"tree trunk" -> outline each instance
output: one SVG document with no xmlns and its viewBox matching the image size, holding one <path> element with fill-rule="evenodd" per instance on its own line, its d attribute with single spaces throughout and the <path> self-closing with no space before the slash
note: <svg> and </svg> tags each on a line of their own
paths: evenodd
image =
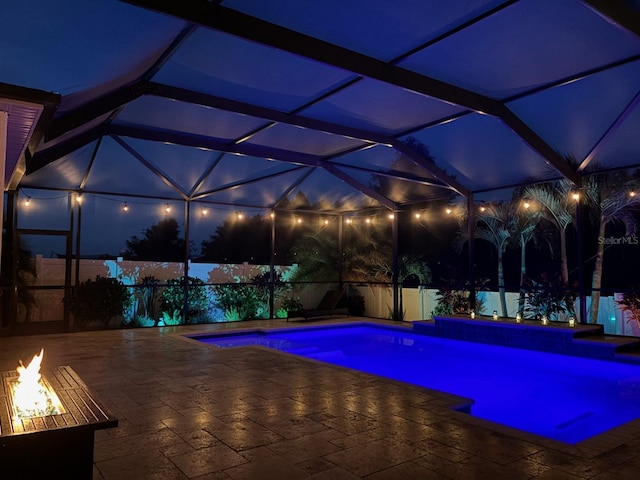
<svg viewBox="0 0 640 480">
<path fill-rule="evenodd" d="M 500 248 L 498 254 L 498 276 L 499 292 L 501 309 L 502 313 L 502 317 L 508 317 L 506 302 L 506 294 L 504 284 L 503 259 L 503 254 Z"/>
<path fill-rule="evenodd" d="M 520 246 L 521 250 L 521 255 L 520 284 L 519 295 L 518 308 L 518 312 L 522 313 L 524 311 L 525 297 L 525 292 L 524 288 L 526 275 L 526 242 L 521 238 Z"/>
<path fill-rule="evenodd" d="M 568 285 L 569 280 L 568 267 L 567 257 L 566 236 L 566 228 L 560 228 L 560 237 L 561 259 L 561 269 L 562 281 L 564 285 Z"/>
<path fill-rule="evenodd" d="M 601 217 L 598 236 L 598 244 L 592 280 L 591 302 L 589 320 L 589 324 L 596 324 L 597 322 L 599 310 L 599 303 L 601 294 L 600 290 L 602 281 L 603 255 L 604 251 L 604 242 L 600 240 L 604 239 L 605 231 L 605 221 Z"/>
</svg>

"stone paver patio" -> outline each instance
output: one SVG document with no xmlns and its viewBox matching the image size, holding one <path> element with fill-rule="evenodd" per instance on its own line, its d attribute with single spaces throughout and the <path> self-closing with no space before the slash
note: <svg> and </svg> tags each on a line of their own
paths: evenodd
<svg viewBox="0 0 640 480">
<path fill-rule="evenodd" d="M 20 359 L 26 362 L 44 346 L 44 366 L 70 365 L 119 420 L 119 427 L 96 432 L 94 480 L 155 479 L 375 479 L 636 479 L 640 468 L 640 422 L 636 421 L 575 446 L 563 444 L 481 420 L 449 408 L 461 401 L 456 397 L 258 347 L 217 349 L 182 338 L 181 334 L 233 328 L 292 326 L 283 320 L 201 325 L 170 328 L 117 330 L 0 338 L 0 369 L 13 370 Z"/>
</svg>

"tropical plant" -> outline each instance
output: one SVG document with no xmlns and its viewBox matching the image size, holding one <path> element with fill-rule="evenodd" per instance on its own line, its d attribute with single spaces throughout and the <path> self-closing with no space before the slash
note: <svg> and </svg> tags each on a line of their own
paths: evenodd
<svg viewBox="0 0 640 480">
<path fill-rule="evenodd" d="M 76 315 L 78 323 L 82 325 L 90 325 L 95 319 L 101 322 L 106 329 L 112 318 L 118 315 L 122 315 L 132 302 L 131 294 L 127 288 L 119 279 L 104 277 L 97 275 L 94 281 L 90 279 L 80 283 L 72 297 L 71 305 Z"/>
<path fill-rule="evenodd" d="M 300 297 L 285 297 L 282 302 L 282 308 L 287 312 L 293 312 L 301 310 L 303 307 Z"/>
<path fill-rule="evenodd" d="M 626 171 L 616 171 L 591 175 L 583 179 L 583 190 L 588 204 L 594 213 L 595 219 L 599 226 L 598 230 L 597 245 L 592 281 L 591 304 L 589 315 L 589 323 L 597 324 L 601 291 L 606 227 L 611 224 L 619 224 L 624 226 L 626 235 L 634 235 L 637 231 L 637 221 L 635 213 L 640 205 L 640 196 L 631 194 L 636 191 L 636 186 L 634 179 L 629 176 Z"/>
<path fill-rule="evenodd" d="M 543 237 L 542 232 L 538 227 L 541 214 L 540 210 L 532 207 L 531 203 L 527 200 L 521 201 L 517 193 L 512 200 L 510 206 L 512 214 L 512 221 L 510 226 L 512 230 L 511 241 L 520 250 L 520 276 L 519 291 L 518 312 L 522 313 L 525 305 L 525 291 L 524 289 L 527 277 L 526 249 L 529 242 Z M 551 244 L 548 238 L 545 238 L 547 244 L 551 250 Z"/>
<path fill-rule="evenodd" d="M 156 304 L 158 297 L 158 290 L 160 282 L 154 275 L 142 277 L 139 281 L 140 286 L 137 291 L 137 292 L 142 304 L 144 317 L 151 318 L 156 325 L 159 319 L 156 310 Z"/>
<path fill-rule="evenodd" d="M 209 298 L 206 287 L 203 281 L 197 278 L 192 277 L 188 277 L 186 286 L 187 290 L 186 318 L 182 319 L 182 313 L 185 308 L 185 279 L 182 277 L 175 279 L 171 279 L 166 282 L 161 294 L 161 306 L 165 319 L 168 317 L 164 314 L 171 314 L 169 317 L 173 319 L 178 319 L 179 323 L 190 322 L 196 322 L 203 319 L 209 307 Z"/>
<path fill-rule="evenodd" d="M 453 287 L 441 287 L 436 293 L 436 305 L 434 309 L 431 313 L 431 316 L 438 315 L 444 315 L 465 314 L 469 312 L 470 306 L 470 290 L 457 288 Z M 481 312 L 483 308 L 483 301 L 479 296 L 476 290 L 475 299 L 475 311 Z"/>
<path fill-rule="evenodd" d="M 309 233 L 301 237 L 295 244 L 292 249 L 292 255 L 298 267 L 292 279 L 295 282 L 314 282 L 337 281 L 339 274 L 339 267 L 338 244 L 337 237 L 324 229 L 319 231 Z"/>
<path fill-rule="evenodd" d="M 402 290 L 405 283 L 410 279 L 414 280 L 421 288 L 432 281 L 431 271 L 421 254 L 414 252 L 398 255 L 397 281 L 399 288 L 399 310 L 400 314 L 404 319 L 403 297 Z M 374 266 L 371 272 L 371 278 L 378 278 L 383 277 L 389 280 L 393 280 L 393 264 L 387 263 L 389 259 L 380 258 Z"/>
<path fill-rule="evenodd" d="M 628 291 L 623 293 L 621 298 L 615 301 L 615 302 L 623 312 L 629 312 L 630 316 L 628 322 L 634 321 L 640 324 L 640 295 L 637 289 L 632 290 L 634 291 Z"/>
<path fill-rule="evenodd" d="M 537 281 L 532 279 L 529 285 L 524 288 L 525 292 L 526 300 L 524 308 L 522 312 L 524 318 L 531 318 L 536 319 L 544 315 L 551 319 L 558 319 L 559 315 L 563 313 L 575 315 L 575 307 L 576 293 L 565 287 L 560 278 L 560 282 L 554 282 L 544 275 Z"/>
<path fill-rule="evenodd" d="M 228 284 L 220 284 L 212 287 L 216 298 L 215 303 L 216 307 L 222 310 L 227 318 L 249 319 L 259 318 L 259 312 L 264 312 L 264 300 L 261 292 L 256 286 L 243 283 L 232 283 Z"/>
<path fill-rule="evenodd" d="M 476 221 L 474 234 L 476 238 L 486 241 L 496 249 L 497 255 L 497 270 L 498 286 L 502 316 L 507 317 L 506 295 L 504 277 L 503 255 L 507 248 L 514 232 L 513 219 L 513 213 L 509 203 L 500 201 L 486 205 L 483 210 L 480 210 L 475 217 Z"/>
<path fill-rule="evenodd" d="M 567 254 L 567 244 L 566 235 L 568 226 L 573 223 L 576 210 L 576 202 L 572 197 L 572 193 L 575 189 L 574 185 L 568 180 L 561 180 L 551 183 L 536 184 L 525 187 L 522 192 L 522 198 L 542 207 L 541 213 L 546 220 L 559 232 L 560 242 L 561 272 L 563 283 L 569 284 L 569 276 Z"/>
</svg>

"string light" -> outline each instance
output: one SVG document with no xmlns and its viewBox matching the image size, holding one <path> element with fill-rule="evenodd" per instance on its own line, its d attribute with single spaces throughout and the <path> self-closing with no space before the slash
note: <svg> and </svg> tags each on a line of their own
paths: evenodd
<svg viewBox="0 0 640 480">
<path fill-rule="evenodd" d="M 238 220 L 242 220 L 244 217 L 243 213 L 239 212 L 237 214 L 237 218 Z"/>
<path fill-rule="evenodd" d="M 416 219 L 420 219 L 421 218 L 421 214 L 419 213 L 415 213 L 415 215 L 414 215 Z"/>
<path fill-rule="evenodd" d="M 171 208 L 169 204 L 167 203 L 165 208 L 165 212 L 168 213 L 171 211 Z"/>
<path fill-rule="evenodd" d="M 300 224 L 302 223 L 302 218 L 298 217 L 297 216 L 296 221 L 299 225 Z"/>
<path fill-rule="evenodd" d="M 579 193 L 575 192 L 572 195 L 573 200 L 578 200 L 579 198 Z"/>
<path fill-rule="evenodd" d="M 27 196 L 24 201 L 24 205 L 25 207 L 29 207 L 30 206 L 30 202 L 31 198 Z"/>
<path fill-rule="evenodd" d="M 391 220 L 395 219 L 394 218 L 394 214 L 393 213 L 389 213 L 391 214 L 388 214 L 388 218 Z"/>
<path fill-rule="evenodd" d="M 352 224 L 352 220 L 351 218 L 347 218 L 346 221 L 347 224 Z"/>
<path fill-rule="evenodd" d="M 371 218 L 367 217 L 369 218 L 366 218 L 365 222 L 368 224 L 372 223 L 371 222 Z"/>
<path fill-rule="evenodd" d="M 82 195 L 78 193 L 76 197 L 76 203 L 78 204 L 82 204 Z"/>
<path fill-rule="evenodd" d="M 530 206 L 530 202 L 526 201 L 523 204 L 523 205 L 525 209 L 529 209 L 531 205 Z"/>
<path fill-rule="evenodd" d="M 129 208 L 129 207 L 127 203 L 128 202 L 124 202 L 123 209 L 124 212 L 128 212 Z"/>
<path fill-rule="evenodd" d="M 482 212 L 485 212 L 486 208 L 485 206 L 482 206 L 478 209 Z"/>
<path fill-rule="evenodd" d="M 447 208 L 446 210 L 446 214 L 449 215 L 452 213 L 452 209 L 451 208 Z"/>
<path fill-rule="evenodd" d="M 207 207 L 203 207 L 201 211 L 202 215 L 205 216 L 208 214 L 208 210 Z"/>
<path fill-rule="evenodd" d="M 634 197 L 636 196 L 636 192 L 634 191 L 630 191 L 629 194 L 630 197 Z"/>
</svg>

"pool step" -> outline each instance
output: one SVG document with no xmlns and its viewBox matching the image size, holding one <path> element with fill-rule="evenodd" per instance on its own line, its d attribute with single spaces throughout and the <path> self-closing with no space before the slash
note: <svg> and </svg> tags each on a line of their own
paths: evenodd
<svg viewBox="0 0 640 480">
<path fill-rule="evenodd" d="M 512 320 L 500 319 L 496 321 L 483 318 L 471 319 L 467 316 L 434 316 L 434 320 L 413 322 L 413 328 L 417 333 L 461 340 L 571 355 L 604 360 L 616 360 L 636 363 L 640 363 L 640 338 L 609 335 L 605 334 L 603 325 L 578 325 L 569 328 L 567 324 L 553 322 L 545 327 L 538 322 L 527 321 L 517 324 Z"/>
<path fill-rule="evenodd" d="M 626 352 L 640 352 L 640 339 L 628 337 L 600 334 L 574 338 L 572 342 L 573 353 L 594 358 L 626 360 L 626 357 L 619 357 Z"/>
</svg>

